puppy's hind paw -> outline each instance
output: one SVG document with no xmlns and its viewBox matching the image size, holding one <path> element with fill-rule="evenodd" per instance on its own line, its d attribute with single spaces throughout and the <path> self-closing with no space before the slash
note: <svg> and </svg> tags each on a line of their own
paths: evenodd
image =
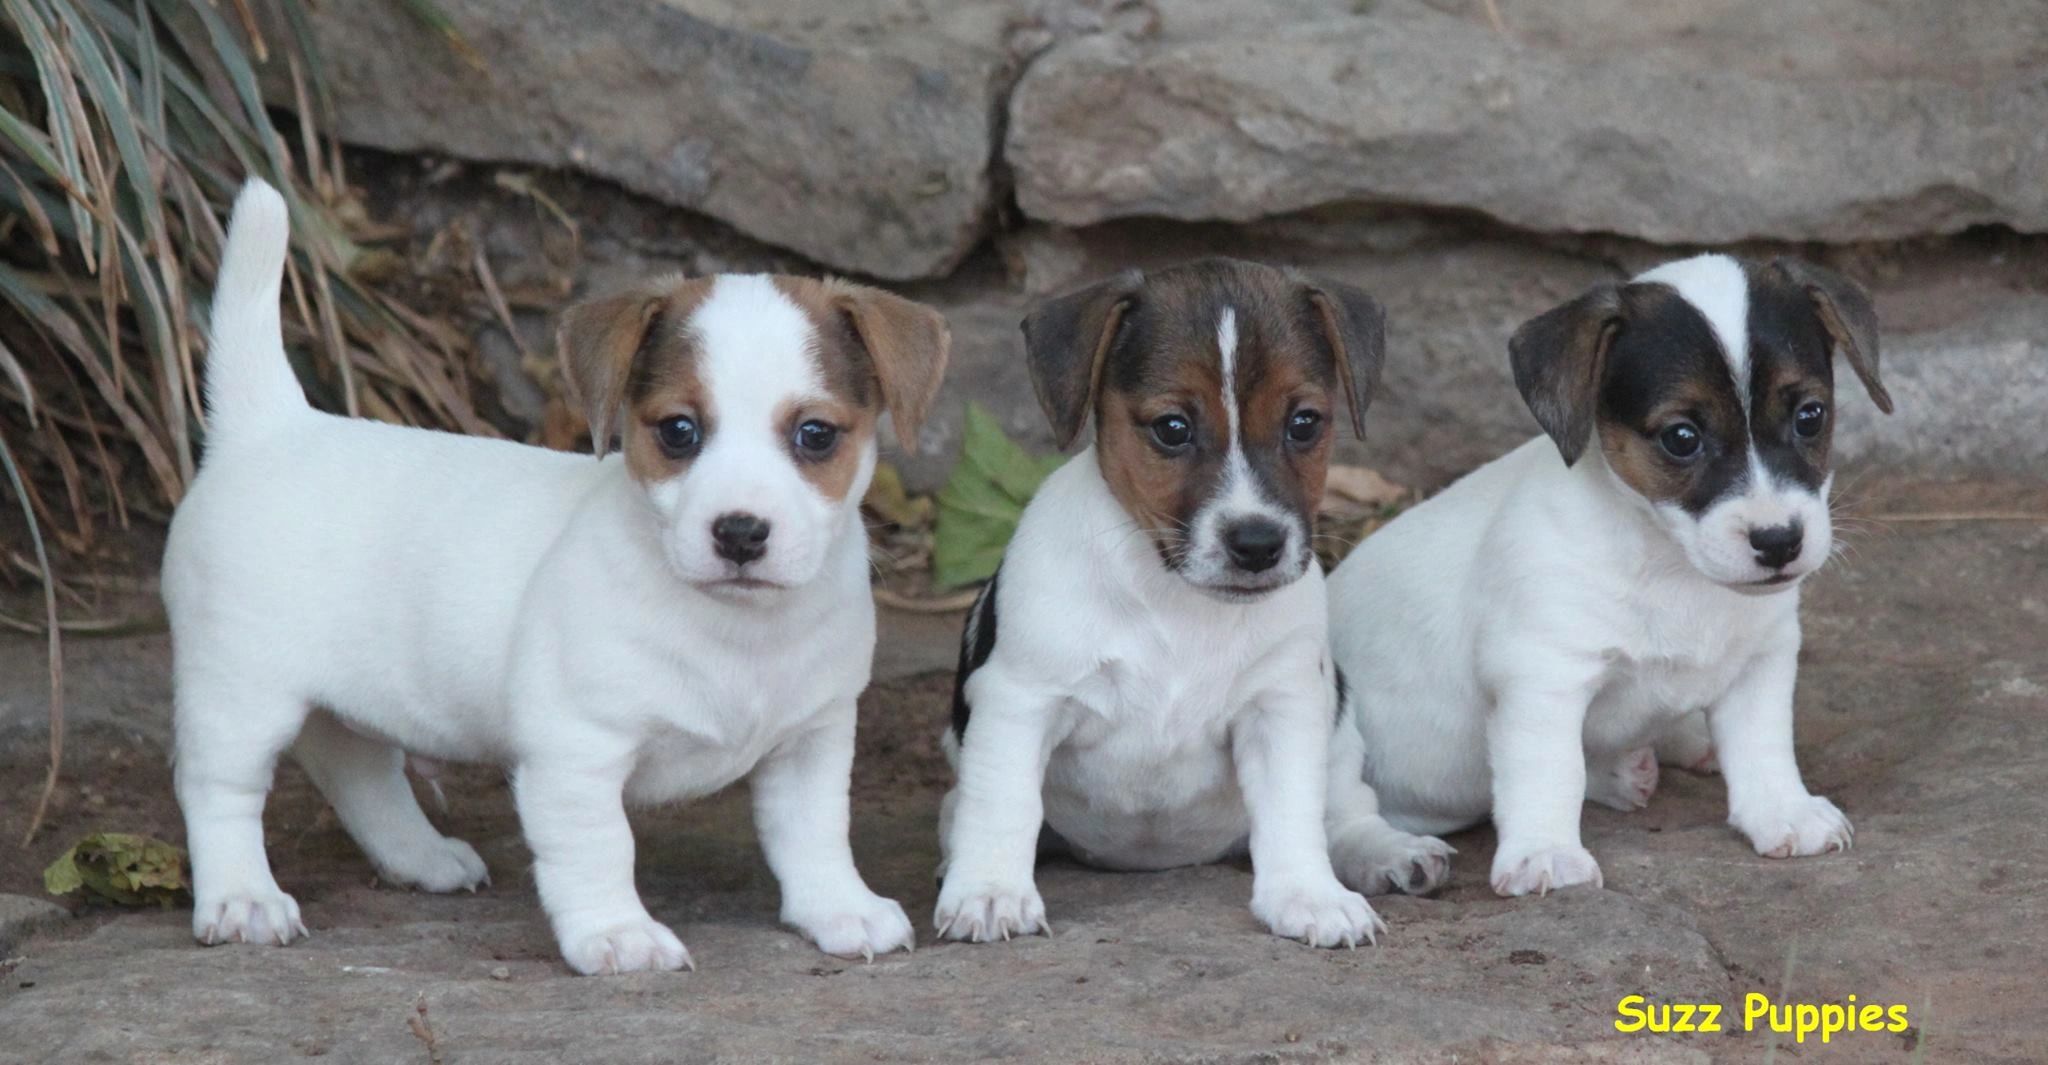
<svg viewBox="0 0 2048 1065">
<path fill-rule="evenodd" d="M 1449 878 L 1453 848 L 1436 837 L 1410 835 L 1384 825 L 1375 831 L 1332 833 L 1331 860 L 1340 882 L 1368 896 L 1398 892 L 1413 895 L 1427 895 L 1442 886 Z"/>
<path fill-rule="evenodd" d="M 598 929 L 559 933 L 559 940 L 565 961 L 579 974 L 596 975 L 656 971 L 694 970 L 694 963 L 681 941 L 670 929 L 648 917 L 643 916 Z"/>
<path fill-rule="evenodd" d="M 1588 776 L 1587 799 L 1626 813 L 1645 807 L 1657 789 L 1660 777 L 1658 758 L 1654 748 L 1646 747 L 1624 753 L 1605 769 L 1590 766 Z"/>
<path fill-rule="evenodd" d="M 1042 901 L 1034 885 L 1008 886 L 986 883 L 970 886 L 950 880 L 941 891 L 934 917 L 934 926 L 940 939 L 984 943 L 1037 933 L 1053 935 Z"/>
<path fill-rule="evenodd" d="M 784 920 L 813 941 L 823 953 L 840 957 L 866 960 L 901 949 L 909 952 L 914 947 L 914 930 L 903 909 L 894 901 L 871 893 L 840 907 L 820 907 L 816 913 L 786 914 Z"/>
<path fill-rule="evenodd" d="M 490 883 L 488 868 L 473 847 L 464 841 L 450 837 L 440 837 L 431 844 L 403 852 L 397 861 L 381 863 L 379 874 L 391 883 L 433 893 L 445 893 L 460 890 L 473 891 Z"/>
<path fill-rule="evenodd" d="M 293 897 L 273 888 L 198 899 L 194 909 L 193 932 L 199 943 L 209 946 L 236 943 L 275 945 L 282 946 L 308 934 Z"/>
<path fill-rule="evenodd" d="M 1377 936 L 1387 930 L 1387 926 L 1362 895 L 1346 889 L 1333 878 L 1325 885 L 1290 885 L 1262 890 L 1255 883 L 1252 913 L 1275 934 L 1315 947 L 1330 948 L 1339 947 L 1354 948 L 1361 943 L 1376 944 Z"/>
<path fill-rule="evenodd" d="M 1808 795 L 1794 798 L 1759 811 L 1747 811 L 1731 816 L 1731 822 L 1747 836 L 1758 854 L 1770 858 L 1803 857 L 1851 849 L 1855 830 L 1847 817 L 1829 799 Z"/>
<path fill-rule="evenodd" d="M 1530 894 L 1544 895 L 1552 891 L 1580 885 L 1604 886 L 1604 878 L 1594 857 L 1581 846 L 1538 848 L 1532 851 L 1516 851 L 1503 847 L 1495 856 L 1490 883 L 1497 894 L 1506 897 L 1518 897 Z"/>
</svg>

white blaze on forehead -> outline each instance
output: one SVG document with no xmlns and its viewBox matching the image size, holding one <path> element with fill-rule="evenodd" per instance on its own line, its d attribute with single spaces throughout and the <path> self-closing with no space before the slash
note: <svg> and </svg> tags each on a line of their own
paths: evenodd
<svg viewBox="0 0 2048 1065">
<path fill-rule="evenodd" d="M 1748 284 L 1746 276 L 1737 262 L 1726 255 L 1706 254 L 1661 265 L 1635 278 L 1635 282 L 1667 284 L 1702 314 L 1718 339 L 1737 387 L 1739 401 L 1746 412 L 1749 403 Z"/>
<path fill-rule="evenodd" d="M 1228 427 L 1231 452 L 1235 454 L 1240 451 L 1238 402 L 1234 382 L 1235 358 L 1238 339 L 1235 309 L 1227 307 L 1223 310 L 1218 327 L 1218 341 L 1221 361 L 1222 393 Z"/>
<path fill-rule="evenodd" d="M 817 365 L 818 338 L 813 320 L 766 275 L 721 275 L 683 327 L 695 336 L 700 359 L 698 372 L 712 404 L 717 434 L 771 428 L 777 410 L 794 396 L 822 395 L 826 388 Z"/>
<path fill-rule="evenodd" d="M 1262 493 L 1244 452 L 1239 404 L 1235 383 L 1236 358 L 1238 343 L 1237 319 L 1234 308 L 1224 307 L 1220 317 L 1217 330 L 1220 359 L 1222 397 L 1227 429 L 1227 450 L 1221 497 L 1222 509 L 1234 516 L 1263 507 Z"/>
</svg>

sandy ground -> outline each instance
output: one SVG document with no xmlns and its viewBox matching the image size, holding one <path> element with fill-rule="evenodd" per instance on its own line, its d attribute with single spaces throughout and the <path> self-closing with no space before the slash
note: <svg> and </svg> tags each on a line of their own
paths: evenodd
<svg viewBox="0 0 2048 1065">
<path fill-rule="evenodd" d="M 1485 888 L 1492 832 L 1462 833 L 1452 884 L 1435 898 L 1382 901 L 1391 932 L 1378 947 L 1320 952 L 1265 935 L 1248 914 L 1249 871 L 1225 866 L 1134 876 L 1050 864 L 1040 880 L 1058 935 L 989 946 L 933 945 L 865 965 L 824 957 L 775 922 L 776 890 L 753 841 L 743 793 L 637 815 L 640 883 L 654 914 L 677 927 L 702 967 L 696 974 L 574 978 L 554 955 L 502 777 L 485 768 L 455 771 L 441 825 L 480 847 L 496 884 L 474 896 L 436 897 L 382 888 L 300 773 L 282 771 L 267 820 L 272 860 L 315 935 L 290 949 L 193 946 L 186 912 L 88 912 L 0 946 L 0 1062 L 234 1062 L 459 1063 L 719 1061 L 1112 1061 L 2037 1062 L 2048 1058 L 2048 842 L 2040 781 L 2048 767 L 2048 521 L 1989 520 L 1987 512 L 2048 513 L 2048 488 L 1990 484 L 1865 485 L 1855 491 L 1854 552 L 1809 586 L 1798 751 L 1811 786 L 1842 804 L 1859 826 L 1853 853 L 1780 863 L 1757 858 L 1725 824 L 1719 779 L 1670 771 L 1649 809 L 1629 816 L 1589 806 L 1585 830 L 1608 887 L 1507 902 Z M 15 849 L 42 766 L 40 645 L 9 636 L 0 647 L 0 893 L 40 894 L 39 870 L 82 832 L 119 829 L 182 839 L 165 760 L 167 642 L 159 636 L 72 643 L 72 748 L 53 820 L 31 848 Z M 929 924 L 936 806 L 947 777 L 935 740 L 945 715 L 953 618 L 887 617 L 880 682 L 865 699 L 855 786 L 856 849 L 870 881 Z M 1840 1036 L 1827 1044 L 1741 1030 L 1740 1002 L 1752 990 L 1786 1001 L 1907 1004 L 1907 1032 Z M 1724 1034 L 1618 1034 L 1615 1004 L 1628 995 L 1730 1007 Z M 1968 520 L 1900 520 L 1933 513 L 1975 515 Z"/>
</svg>

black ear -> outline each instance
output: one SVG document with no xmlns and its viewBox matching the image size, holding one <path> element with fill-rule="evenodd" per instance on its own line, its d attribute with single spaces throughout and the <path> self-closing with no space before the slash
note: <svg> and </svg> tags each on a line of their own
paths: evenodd
<svg viewBox="0 0 2048 1065">
<path fill-rule="evenodd" d="M 1092 406 L 1103 360 L 1112 345 L 1120 325 L 1143 283 L 1143 275 L 1133 269 L 1079 291 L 1048 300 L 1021 322 L 1027 348 L 1027 363 L 1035 392 L 1061 450 L 1069 447 L 1078 435 Z"/>
<path fill-rule="evenodd" d="M 1362 289 L 1340 283 L 1308 279 L 1304 283 L 1322 333 L 1334 357 L 1336 369 L 1345 392 L 1354 432 L 1362 439 L 1365 431 L 1364 415 L 1376 393 L 1383 367 L 1385 340 L 1385 312 L 1379 303 Z"/>
<path fill-rule="evenodd" d="M 1605 282 L 1576 299 L 1529 320 L 1516 331 L 1508 344 L 1515 383 L 1540 426 L 1553 440 L 1568 466 L 1574 464 L 1583 452 L 1593 429 L 1606 354 L 1624 321 L 1619 286 Z"/>
<path fill-rule="evenodd" d="M 1805 291 L 1832 342 L 1833 353 L 1846 359 L 1879 409 L 1888 414 L 1894 410 L 1893 403 L 1879 376 L 1879 332 L 1874 307 L 1866 291 L 1855 282 L 1834 272 L 1797 259 L 1786 257 L 1774 260 L 1772 267 L 1787 279 Z"/>
</svg>

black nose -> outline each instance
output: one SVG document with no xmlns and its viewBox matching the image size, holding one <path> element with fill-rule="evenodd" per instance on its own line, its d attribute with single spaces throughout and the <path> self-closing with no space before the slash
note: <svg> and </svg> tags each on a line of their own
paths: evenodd
<svg viewBox="0 0 2048 1065">
<path fill-rule="evenodd" d="M 711 527 L 716 553 L 721 557 L 739 564 L 751 562 L 765 554 L 765 545 L 770 535 L 772 525 L 767 520 L 748 513 L 735 512 L 722 515 L 714 520 Z"/>
<path fill-rule="evenodd" d="M 1797 558 L 1800 553 L 1803 531 L 1798 522 L 1778 526 L 1754 528 L 1749 531 L 1749 539 L 1756 553 L 1755 557 L 1759 564 L 1771 569 L 1781 568 Z"/>
<path fill-rule="evenodd" d="M 1286 528 L 1270 520 L 1256 518 L 1238 522 L 1227 527 L 1223 534 L 1224 547 L 1236 568 L 1253 573 L 1265 571 L 1276 564 L 1287 541 Z"/>
</svg>

